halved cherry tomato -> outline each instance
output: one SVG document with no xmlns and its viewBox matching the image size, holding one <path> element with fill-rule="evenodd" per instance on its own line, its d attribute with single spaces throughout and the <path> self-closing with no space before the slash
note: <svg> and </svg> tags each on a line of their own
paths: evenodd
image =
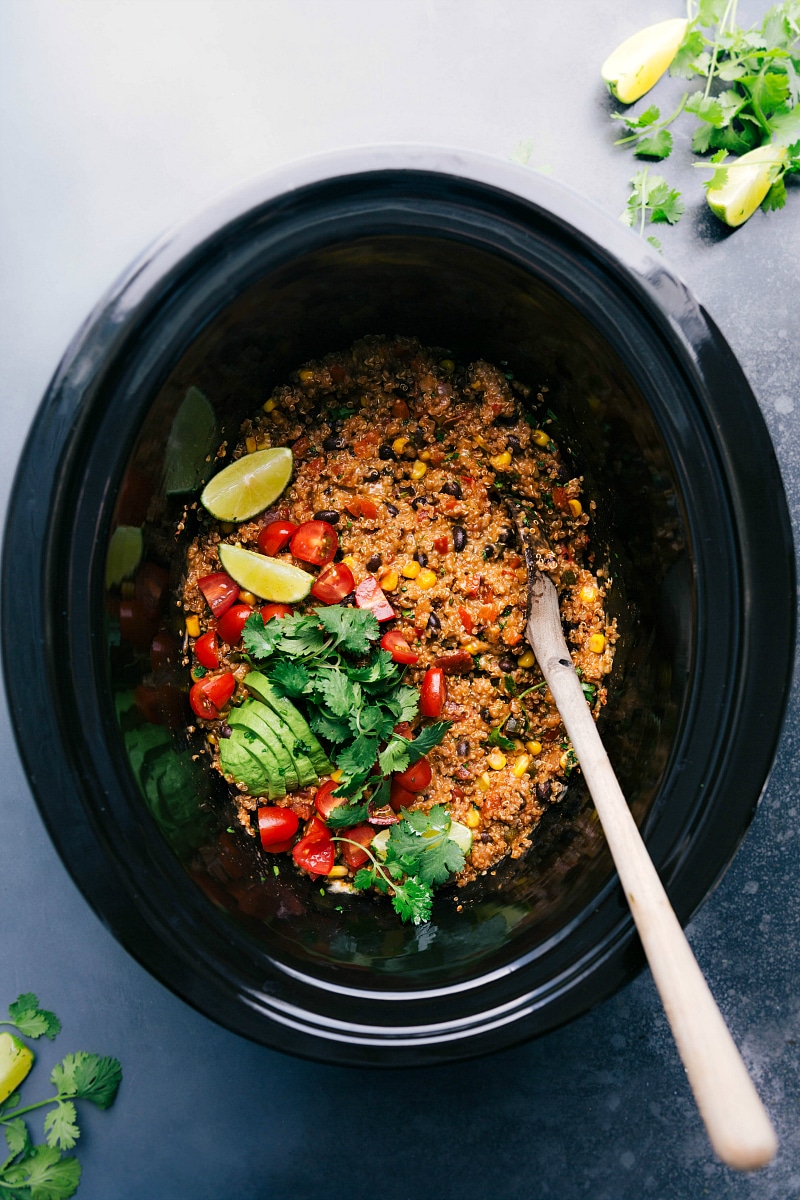
<svg viewBox="0 0 800 1200">
<path fill-rule="evenodd" d="M 299 820 L 296 814 L 289 808 L 274 806 L 264 806 L 258 808 L 257 815 L 260 838 L 262 846 L 265 850 L 278 851 L 288 848 L 292 844 L 292 840 L 299 826 Z"/>
<path fill-rule="evenodd" d="M 457 611 L 461 623 L 466 633 L 471 634 L 474 629 L 474 621 L 472 616 L 466 608 L 459 606 Z"/>
<path fill-rule="evenodd" d="M 420 793 L 426 790 L 432 780 L 432 771 L 428 759 L 423 756 L 401 773 L 394 775 L 399 785 L 407 790 L 416 793 Z"/>
<path fill-rule="evenodd" d="M 210 629 L 204 634 L 198 638 L 194 645 L 194 652 L 200 664 L 208 669 L 216 669 L 219 665 L 219 649 L 215 629 Z"/>
<path fill-rule="evenodd" d="M 263 606 L 260 610 L 261 615 L 265 625 L 273 618 L 282 618 L 288 616 L 292 616 L 294 611 L 291 606 L 284 604 L 276 603 Z"/>
<path fill-rule="evenodd" d="M 315 805 L 320 817 L 324 820 L 328 818 L 333 809 L 346 802 L 346 798 L 342 797 L 334 797 L 333 793 L 339 786 L 339 782 L 332 779 L 328 779 L 320 785 L 315 797 Z"/>
<path fill-rule="evenodd" d="M 381 639 L 380 644 L 382 648 L 391 654 L 393 661 L 402 664 L 413 664 L 419 661 L 419 655 L 412 650 L 402 633 L 398 630 L 391 630 L 386 632 Z"/>
<path fill-rule="evenodd" d="M 230 646 L 236 646 L 241 639 L 244 625 L 254 610 L 246 604 L 233 604 L 217 621 L 216 629 L 219 637 Z"/>
<path fill-rule="evenodd" d="M 368 576 L 355 588 L 355 598 L 356 606 L 360 609 L 370 609 L 379 622 L 395 619 L 396 614 L 374 576 Z"/>
<path fill-rule="evenodd" d="M 221 674 L 205 677 L 193 685 L 189 694 L 190 705 L 197 716 L 207 720 L 217 719 L 220 714 L 219 710 L 225 706 L 232 696 L 236 686 L 236 680 L 232 672 L 227 671 Z"/>
<path fill-rule="evenodd" d="M 350 840 L 341 842 L 342 856 L 345 862 L 351 870 L 357 870 L 369 860 L 369 856 L 364 849 L 358 847 L 363 846 L 369 846 L 376 835 L 376 831 L 370 824 L 363 824 L 343 830 L 341 836 Z M 359 846 L 350 845 L 352 841 L 358 842 Z"/>
<path fill-rule="evenodd" d="M 311 594 L 317 599 L 326 604 L 332 605 L 338 603 L 353 590 L 355 581 L 351 570 L 344 562 L 332 563 L 322 571 L 311 588 Z"/>
<path fill-rule="evenodd" d="M 323 520 L 313 520 L 302 523 L 291 538 L 290 547 L 291 553 L 300 560 L 318 566 L 324 566 L 332 561 L 338 548 L 338 536 L 333 526 Z"/>
<path fill-rule="evenodd" d="M 437 657 L 434 662 L 434 667 L 442 670 L 445 675 L 464 675 L 470 673 L 475 665 L 472 655 L 465 651 L 457 651 L 453 653 Z"/>
<path fill-rule="evenodd" d="M 373 500 L 367 497 L 352 497 L 345 505 L 346 511 L 355 518 L 363 517 L 370 520 L 375 519 L 378 515 L 379 511 L 378 507 Z"/>
<path fill-rule="evenodd" d="M 262 528 L 257 539 L 259 550 L 266 555 L 276 555 L 287 546 L 291 538 L 298 528 L 296 524 L 287 520 L 279 519 L 271 522 Z"/>
<path fill-rule="evenodd" d="M 447 687 L 444 672 L 441 667 L 432 667 L 427 670 L 422 683 L 420 702 L 420 711 L 423 716 L 437 718 L 441 715 L 447 695 Z"/>
<path fill-rule="evenodd" d="M 333 868 L 335 857 L 335 848 L 331 833 L 320 819 L 316 816 L 312 818 L 307 833 L 293 846 L 292 855 L 297 866 L 306 871 L 314 878 L 328 873 Z"/>
<path fill-rule="evenodd" d="M 216 617 L 221 616 L 234 603 L 239 593 L 239 587 L 227 573 L 220 571 L 208 575 L 198 581 L 198 586 Z"/>
<path fill-rule="evenodd" d="M 393 810 L 397 812 L 404 808 L 408 808 L 416 802 L 418 798 L 417 794 L 405 788 L 400 784 L 396 776 L 392 778 L 390 792 L 390 804 Z"/>
<path fill-rule="evenodd" d="M 444 535 L 445 536 L 438 537 L 434 539 L 434 548 L 438 553 L 443 554 L 448 552 L 450 543 L 448 536 Z"/>
</svg>

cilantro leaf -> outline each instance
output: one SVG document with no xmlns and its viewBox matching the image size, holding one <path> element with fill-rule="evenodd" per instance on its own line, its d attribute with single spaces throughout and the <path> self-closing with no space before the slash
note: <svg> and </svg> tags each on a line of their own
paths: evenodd
<svg viewBox="0 0 800 1200">
<path fill-rule="evenodd" d="M 269 680 L 280 694 L 292 699 L 299 698 L 310 690 L 311 678 L 308 669 L 302 662 L 298 662 L 291 659 L 281 659 L 269 672 Z"/>
<path fill-rule="evenodd" d="M 430 887 L 414 877 L 408 877 L 403 884 L 395 884 L 392 905 L 403 921 L 411 920 L 415 925 L 422 924 L 430 920 L 433 895 Z"/>
<path fill-rule="evenodd" d="M 641 138 L 635 148 L 634 153 L 637 157 L 643 158 L 645 157 L 660 160 L 669 156 L 673 147 L 673 140 L 672 135 L 667 129 L 662 129 L 650 136 Z"/>
<path fill-rule="evenodd" d="M 421 810 L 404 811 L 401 821 L 391 829 L 387 850 L 387 860 L 392 859 L 400 862 L 405 872 L 418 878 L 423 884 L 443 883 L 464 867 L 464 854 L 458 844 L 447 836 L 452 823 L 449 813 L 442 806 L 434 805 L 428 814 Z"/>
<path fill-rule="evenodd" d="M 378 744 L 378 737 L 359 734 L 352 743 L 337 755 L 336 764 L 346 776 L 354 778 L 361 776 L 369 772 L 377 756 Z"/>
<path fill-rule="evenodd" d="M 702 72 L 702 67 L 696 63 L 704 48 L 705 38 L 699 29 L 689 26 L 682 42 L 673 58 L 669 72 L 671 76 L 689 79 Z"/>
<path fill-rule="evenodd" d="M 764 211 L 774 211 L 784 207 L 787 199 L 786 187 L 783 178 L 779 178 L 773 184 L 762 202 L 761 206 Z"/>
<path fill-rule="evenodd" d="M 366 665 L 362 667 L 352 667 L 348 669 L 349 677 L 355 681 L 360 681 L 367 691 L 375 690 L 374 685 L 383 685 L 397 680 L 400 674 L 400 669 L 394 662 L 390 654 L 386 650 L 374 648 Z"/>
<path fill-rule="evenodd" d="M 52 1041 L 61 1029 L 61 1023 L 54 1013 L 40 1008 L 37 996 L 31 992 L 20 995 L 8 1008 L 9 1020 L 24 1036 L 36 1039 L 43 1035 Z"/>
<path fill-rule="evenodd" d="M 309 724 L 315 734 L 319 735 L 336 744 L 350 739 L 351 733 L 348 720 L 337 720 L 319 709 L 309 715 Z"/>
<path fill-rule="evenodd" d="M 325 647 L 325 638 L 315 614 L 296 614 L 276 620 L 281 636 L 278 645 L 282 652 L 293 657 L 300 657 L 316 654 Z"/>
<path fill-rule="evenodd" d="M 80 1165 L 75 1157 L 63 1157 L 58 1149 L 44 1145 L 34 1147 L 29 1155 L 11 1170 L 6 1172 L 6 1178 L 11 1187 L 29 1189 L 31 1200 L 66 1200 L 74 1194 L 80 1181 L 81 1171 Z M 24 1193 L 15 1193 L 21 1197 Z"/>
<path fill-rule="evenodd" d="M 44 1122 L 44 1129 L 48 1145 L 63 1150 L 71 1149 L 75 1145 L 80 1133 L 77 1123 L 77 1116 L 74 1102 L 67 1100 L 61 1100 L 46 1116 Z"/>
<path fill-rule="evenodd" d="M 498 747 L 509 752 L 515 748 L 513 740 L 503 735 L 499 727 L 494 727 L 491 731 L 487 739 L 487 744 Z"/>
<path fill-rule="evenodd" d="M 671 189 L 664 181 L 663 186 L 652 192 L 650 196 L 651 218 L 652 223 L 660 222 L 677 223 L 685 210 L 685 206 L 677 190 Z"/>
<path fill-rule="evenodd" d="M 348 828 L 366 821 L 369 814 L 369 802 L 351 802 L 338 805 L 329 813 L 327 820 L 328 827 L 332 829 Z"/>
<path fill-rule="evenodd" d="M 692 113 L 702 120 L 714 126 L 718 127 L 723 124 L 725 117 L 723 107 L 719 100 L 713 97 L 705 97 L 702 92 L 697 91 L 688 97 L 685 107 L 686 111 Z"/>
<path fill-rule="evenodd" d="M 371 643 L 378 639 L 380 631 L 379 623 L 372 612 L 366 609 L 344 608 L 339 604 L 317 609 L 317 618 L 327 633 L 332 636 L 334 645 L 356 654 L 366 654 Z"/>
<path fill-rule="evenodd" d="M 331 670 L 323 673 L 315 682 L 315 689 L 321 696 L 334 716 L 343 718 L 348 717 L 360 706 L 361 695 L 359 683 L 353 683 L 343 671 Z"/>
<path fill-rule="evenodd" d="M 419 694 L 417 689 L 407 686 L 402 686 L 389 698 L 384 701 L 385 705 L 395 716 L 395 723 L 399 723 L 412 720 L 417 714 L 419 706 Z"/>
<path fill-rule="evenodd" d="M 410 760 L 408 748 L 410 744 L 409 739 L 398 737 L 391 739 L 386 747 L 379 754 L 379 767 L 383 775 L 388 775 L 394 772 L 403 772 L 410 764 Z"/>
<path fill-rule="evenodd" d="M 74 1097 L 89 1100 L 104 1110 L 112 1104 L 121 1081 L 121 1068 L 117 1059 L 84 1052 L 65 1055 L 61 1063 L 56 1065 L 51 1073 L 51 1081 L 58 1091 L 59 1098 Z"/>
<path fill-rule="evenodd" d="M 357 728 L 361 733 L 371 735 L 383 740 L 390 736 L 396 722 L 393 714 L 385 712 L 381 705 L 366 705 L 358 715 Z"/>
<path fill-rule="evenodd" d="M 3 1126 L 9 1151 L 12 1158 L 28 1151 L 31 1145 L 28 1130 L 23 1117 L 10 1118 Z M 14 1098 L 16 1102 L 13 1107 L 19 1102 L 19 1095 Z"/>
<path fill-rule="evenodd" d="M 264 659 L 271 656 L 281 636 L 280 619 L 272 618 L 266 627 L 260 612 L 254 612 L 247 619 L 243 627 L 242 638 L 244 649 L 255 659 Z"/>
</svg>

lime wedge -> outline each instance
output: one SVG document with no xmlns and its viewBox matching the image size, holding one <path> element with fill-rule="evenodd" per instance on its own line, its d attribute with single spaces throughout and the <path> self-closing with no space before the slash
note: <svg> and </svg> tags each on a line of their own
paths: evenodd
<svg viewBox="0 0 800 1200">
<path fill-rule="evenodd" d="M 188 390 L 172 422 L 165 453 L 165 489 L 168 495 L 194 492 L 201 481 L 207 458 L 213 453 L 216 436 L 216 419 L 214 411 L 206 396 L 197 388 L 192 386 Z"/>
<path fill-rule="evenodd" d="M 206 509 L 217 519 L 230 522 L 239 522 L 247 520 L 262 511 L 279 497 L 289 482 L 293 466 L 293 455 L 289 448 L 279 447 L 266 449 L 245 455 L 230 464 L 213 477 L 202 492 L 201 501 Z"/>
<path fill-rule="evenodd" d="M 293 603 L 305 598 L 309 593 L 314 580 L 313 576 L 290 563 L 233 545 L 221 543 L 218 548 L 220 561 L 223 568 L 240 587 L 264 599 L 282 603 Z"/>
<path fill-rule="evenodd" d="M 114 530 L 110 539 L 106 561 L 105 580 L 106 587 L 114 586 L 133 575 L 141 559 L 143 551 L 143 537 L 142 530 L 139 526 L 119 525 Z"/>
<path fill-rule="evenodd" d="M 0 1104 L 13 1093 L 26 1077 L 31 1069 L 34 1059 L 34 1055 L 27 1045 L 14 1035 L 5 1032 L 0 1035 Z"/>
<path fill-rule="evenodd" d="M 725 182 L 719 187 L 710 186 L 707 192 L 707 200 L 710 208 L 719 218 L 731 227 L 737 227 L 749 219 L 764 199 L 776 177 L 788 163 L 788 152 L 785 146 L 772 143 L 759 147 L 734 160 L 720 164 L 727 172 Z"/>
<path fill-rule="evenodd" d="M 645 27 L 621 43 L 604 62 L 601 68 L 601 75 L 612 94 L 623 103 L 631 104 L 651 89 L 669 67 L 683 40 L 689 22 L 683 18 L 673 18 Z"/>
</svg>

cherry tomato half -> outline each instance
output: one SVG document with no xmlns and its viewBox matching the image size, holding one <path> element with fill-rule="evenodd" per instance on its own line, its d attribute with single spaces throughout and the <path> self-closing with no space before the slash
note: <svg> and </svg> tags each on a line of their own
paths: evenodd
<svg viewBox="0 0 800 1200">
<path fill-rule="evenodd" d="M 257 815 L 259 832 L 262 846 L 265 850 L 278 851 L 289 848 L 296 833 L 299 825 L 299 817 L 289 808 L 273 806 L 258 807 Z"/>
<path fill-rule="evenodd" d="M 360 609 L 370 609 L 379 622 L 395 619 L 396 614 L 374 576 L 368 576 L 355 588 L 355 598 L 356 606 Z"/>
<path fill-rule="evenodd" d="M 318 817 L 313 817 L 308 832 L 293 846 L 292 855 L 297 866 L 306 871 L 314 878 L 327 874 L 333 868 L 335 857 L 335 848 L 331 833 Z"/>
<path fill-rule="evenodd" d="M 346 802 L 346 798 L 342 797 L 334 797 L 333 793 L 339 786 L 339 782 L 330 778 L 321 784 L 315 796 L 315 805 L 321 819 L 326 821 L 333 809 Z"/>
<path fill-rule="evenodd" d="M 392 809 L 398 813 L 401 809 L 409 809 L 418 799 L 418 794 L 403 787 L 398 781 L 395 775 L 391 780 L 390 795 L 390 804 Z"/>
<path fill-rule="evenodd" d="M 189 694 L 190 705 L 197 716 L 207 720 L 217 719 L 220 714 L 219 710 L 229 701 L 236 687 L 236 680 L 232 672 L 228 671 L 221 674 L 205 677 L 193 685 Z"/>
<path fill-rule="evenodd" d="M 267 555 L 276 555 L 287 546 L 291 538 L 298 528 L 296 524 L 287 520 L 280 519 L 271 522 L 263 527 L 258 536 L 257 543 L 260 551 Z"/>
<path fill-rule="evenodd" d="M 342 856 L 348 867 L 355 871 L 362 867 L 369 860 L 369 856 L 361 846 L 369 846 L 374 838 L 376 833 L 375 828 L 368 824 L 362 824 L 342 831 L 341 836 L 350 840 L 341 842 Z M 352 841 L 358 842 L 359 846 L 351 845 Z"/>
<path fill-rule="evenodd" d="M 220 571 L 208 575 L 197 581 L 198 585 L 216 618 L 220 616 L 234 603 L 239 593 L 239 587 L 227 573 Z"/>
<path fill-rule="evenodd" d="M 293 615 L 293 610 L 291 606 L 284 604 L 276 603 L 263 606 L 260 610 L 261 615 L 265 625 L 273 618 L 281 618 Z"/>
<path fill-rule="evenodd" d="M 194 652 L 199 663 L 208 669 L 216 669 L 219 665 L 219 649 L 215 629 L 210 629 L 194 642 Z"/>
<path fill-rule="evenodd" d="M 420 702 L 420 711 L 423 716 L 437 718 L 441 715 L 447 695 L 447 688 L 444 671 L 439 667 L 432 667 L 427 670 L 422 684 Z"/>
<path fill-rule="evenodd" d="M 386 632 L 381 639 L 380 644 L 382 648 L 391 654 L 393 661 L 402 664 L 413 664 L 419 661 L 419 654 L 413 651 L 404 637 L 399 630 L 391 630 Z"/>
<path fill-rule="evenodd" d="M 252 614 L 253 610 L 246 604 L 233 604 L 217 621 L 216 629 L 219 637 L 230 646 L 236 646 L 241 638 L 245 622 Z"/>
<path fill-rule="evenodd" d="M 338 548 L 338 536 L 333 526 L 322 520 L 313 520 L 302 523 L 292 537 L 290 544 L 291 553 L 300 560 L 318 566 L 324 566 L 332 561 Z"/>
<path fill-rule="evenodd" d="M 311 593 L 315 598 L 329 605 L 338 603 L 353 590 L 355 581 L 351 569 L 344 563 L 332 563 L 323 570 L 312 586 Z"/>
<path fill-rule="evenodd" d="M 432 770 L 428 760 L 423 756 L 403 772 L 395 775 L 399 785 L 407 790 L 416 793 L 422 793 L 429 785 L 432 778 Z"/>
</svg>

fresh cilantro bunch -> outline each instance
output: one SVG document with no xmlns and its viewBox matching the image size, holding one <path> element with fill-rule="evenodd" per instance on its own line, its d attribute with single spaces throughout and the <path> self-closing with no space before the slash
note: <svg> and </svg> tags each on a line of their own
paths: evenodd
<svg viewBox="0 0 800 1200">
<path fill-rule="evenodd" d="M 88 1100 L 104 1110 L 114 1102 L 121 1079 L 121 1068 L 117 1059 L 83 1052 L 66 1055 L 52 1070 L 50 1078 L 56 1094 L 44 1100 L 20 1107 L 20 1092 L 15 1092 L 0 1103 L 0 1126 L 5 1134 L 9 1155 L 0 1165 L 0 1195 L 8 1200 L 65 1200 L 74 1194 L 80 1181 L 81 1169 L 77 1158 L 62 1152 L 72 1149 L 80 1135 L 75 1100 Z M 14 1026 L 22 1035 L 35 1039 L 43 1035 L 52 1040 L 60 1031 L 61 1025 L 55 1014 L 39 1007 L 37 996 L 26 992 L 8 1007 L 9 1020 L 0 1024 Z M 36 1110 L 52 1105 L 44 1120 L 45 1144 L 33 1144 L 24 1116 Z"/>
</svg>

